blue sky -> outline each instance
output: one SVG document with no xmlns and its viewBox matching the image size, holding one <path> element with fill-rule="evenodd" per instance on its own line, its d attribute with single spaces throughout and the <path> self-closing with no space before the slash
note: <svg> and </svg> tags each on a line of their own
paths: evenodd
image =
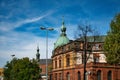
<svg viewBox="0 0 120 80">
<path fill-rule="evenodd" d="M 109 26 L 110 22 L 116 14 L 120 12 L 120 1 L 118 0 L 73 0 L 75 1 L 69 0 L 0 0 L 0 67 L 2 67 L 5 65 L 6 61 L 8 61 L 12 59 L 11 55 L 15 53 L 16 57 L 20 58 L 24 57 L 35 58 L 37 45 L 39 45 L 40 48 L 41 58 L 45 58 L 45 42 L 46 38 L 45 31 L 42 31 L 39 29 L 41 25 L 42 26 L 48 27 L 52 27 L 56 30 L 55 31 L 49 32 L 49 59 L 51 55 L 51 51 L 53 50 L 54 44 L 60 34 L 60 29 L 62 21 L 62 16 L 64 16 L 65 25 L 67 28 L 67 35 L 69 39 L 74 39 L 75 31 L 77 30 L 77 26 L 80 24 L 84 24 L 85 23 L 89 24 L 97 30 L 101 35 L 105 35 L 108 30 L 109 30 Z"/>
</svg>

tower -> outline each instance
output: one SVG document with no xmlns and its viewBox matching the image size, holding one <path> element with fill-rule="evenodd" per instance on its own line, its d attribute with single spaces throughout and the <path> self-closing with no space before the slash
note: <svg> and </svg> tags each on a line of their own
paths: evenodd
<svg viewBox="0 0 120 80">
<path fill-rule="evenodd" d="M 39 50 L 39 46 L 37 46 L 37 48 L 36 59 L 39 64 L 40 61 L 40 55 Z"/>
<path fill-rule="evenodd" d="M 57 40 L 54 44 L 54 49 L 56 49 L 56 48 L 64 45 L 70 42 L 68 37 L 67 37 L 65 24 L 63 19 L 61 29 L 61 33 Z"/>
</svg>

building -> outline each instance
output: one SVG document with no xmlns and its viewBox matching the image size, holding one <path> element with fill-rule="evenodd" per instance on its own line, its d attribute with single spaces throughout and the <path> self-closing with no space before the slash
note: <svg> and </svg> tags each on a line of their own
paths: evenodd
<svg viewBox="0 0 120 80">
<path fill-rule="evenodd" d="M 40 68 L 41 68 L 42 71 L 41 74 L 40 74 L 42 79 L 40 80 L 46 80 L 46 59 L 40 59 L 39 47 L 37 47 L 36 59 L 38 63 Z M 52 61 L 51 59 L 47 59 L 48 67 L 47 65 L 48 69 L 49 71 L 51 69 L 51 65 Z"/>
<path fill-rule="evenodd" d="M 61 33 L 54 45 L 54 48 L 52 56 L 52 65 L 53 67 L 51 72 L 49 72 L 49 79 L 52 80 L 83 80 L 84 68 L 84 47 L 84 40 L 83 42 L 82 38 L 75 40 L 69 40 L 69 39 L 66 34 L 66 28 L 63 21 L 61 29 Z M 86 80 L 120 80 L 120 75 L 119 77 L 120 71 L 120 65 L 111 65 L 107 63 L 105 59 L 107 57 L 104 55 L 104 51 L 102 49 L 105 37 L 106 36 L 96 37 L 96 41 L 95 42 L 95 38 L 91 36 L 92 37 L 87 37 L 87 41 L 86 60 L 87 60 L 86 65 L 86 72 L 85 74 Z"/>
<path fill-rule="evenodd" d="M 5 69 L 1 68 L 0 69 L 0 80 L 3 80 L 3 70 Z"/>
<path fill-rule="evenodd" d="M 42 70 L 41 75 L 42 80 L 46 80 L 46 59 L 40 59 L 40 65 L 39 65 Z M 51 66 L 50 66 L 52 62 L 51 59 L 47 59 L 48 63 L 48 70 L 49 70 Z"/>
</svg>

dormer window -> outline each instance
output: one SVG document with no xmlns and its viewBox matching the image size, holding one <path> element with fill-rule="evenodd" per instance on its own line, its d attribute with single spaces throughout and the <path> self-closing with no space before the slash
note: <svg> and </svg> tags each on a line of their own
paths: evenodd
<svg viewBox="0 0 120 80">
<path fill-rule="evenodd" d="M 95 57 L 94 60 L 95 64 L 97 62 L 99 62 L 99 57 Z"/>
<path fill-rule="evenodd" d="M 96 46 L 96 50 L 99 50 L 99 44 L 96 44 L 95 48 Z"/>
<path fill-rule="evenodd" d="M 94 56 L 94 60 L 95 64 L 97 61 L 98 63 L 100 58 L 99 54 L 95 53 Z"/>
</svg>

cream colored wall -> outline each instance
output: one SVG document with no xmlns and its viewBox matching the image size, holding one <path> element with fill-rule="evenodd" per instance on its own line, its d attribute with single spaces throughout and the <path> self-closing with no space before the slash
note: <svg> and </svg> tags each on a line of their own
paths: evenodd
<svg viewBox="0 0 120 80">
<path fill-rule="evenodd" d="M 82 64 L 82 52 L 77 52 L 76 55 L 76 64 Z"/>
<path fill-rule="evenodd" d="M 106 63 L 106 56 L 104 54 L 100 54 L 99 61 L 99 62 L 104 63 Z"/>
<path fill-rule="evenodd" d="M 93 52 L 93 53 L 89 55 L 90 54 L 87 54 L 87 58 L 89 56 L 87 63 L 94 62 L 94 59 L 93 54 L 97 54 L 95 53 L 99 54 L 99 62 L 102 63 L 106 63 L 106 59 L 105 61 L 106 58 L 104 54 L 102 53 L 104 52 Z M 82 52 L 77 52 L 76 55 L 76 64 L 82 64 Z"/>
<path fill-rule="evenodd" d="M 89 56 L 87 63 L 94 62 L 93 55 L 93 54 L 88 55 L 90 54 L 86 55 Z"/>
</svg>

